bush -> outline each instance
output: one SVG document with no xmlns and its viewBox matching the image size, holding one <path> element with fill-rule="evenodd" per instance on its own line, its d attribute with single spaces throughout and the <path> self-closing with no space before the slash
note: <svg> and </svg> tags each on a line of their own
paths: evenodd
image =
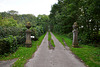
<svg viewBox="0 0 100 67">
<path fill-rule="evenodd" d="M 10 36 L 8 35 L 12 35 L 15 36 L 20 34 L 18 33 L 22 30 L 16 27 L 0 27 L 0 35 L 3 37 Z"/>
<path fill-rule="evenodd" d="M 96 34 L 92 36 L 91 35 L 91 39 L 93 46 L 98 47 L 100 47 L 100 35 L 96 35 Z"/>
<path fill-rule="evenodd" d="M 6 53 L 10 52 L 9 48 L 10 50 L 9 42 L 4 39 L 0 39 L 0 55 L 4 55 L 2 54 Z"/>
<path fill-rule="evenodd" d="M 14 27 L 4 27 L 0 26 L 0 34 L 1 36 L 0 37 L 3 37 L 4 38 L 10 35 L 16 36 L 20 35 L 21 36 L 25 36 L 25 32 L 26 28 L 22 28 Z"/>
<path fill-rule="evenodd" d="M 67 34 L 67 37 L 71 39 L 72 41 L 73 37 L 73 33 L 71 32 Z"/>
<path fill-rule="evenodd" d="M 21 46 L 25 46 L 21 44 L 24 44 L 25 43 L 26 37 L 24 36 L 16 36 L 17 40 L 17 44 L 21 45 Z"/>
<path fill-rule="evenodd" d="M 17 41 L 16 37 L 15 37 L 11 35 L 9 35 L 8 38 L 6 38 L 0 39 L 0 55 L 4 55 L 6 53 L 12 53 L 16 51 L 18 47 L 17 45 Z"/>
<path fill-rule="evenodd" d="M 82 34 L 83 33 L 79 34 L 78 38 L 79 42 L 79 43 L 84 44 L 92 44 L 92 46 L 99 46 L 100 42 L 99 43 L 100 35 L 93 34 L 95 35 L 91 34 L 84 33 Z"/>
</svg>

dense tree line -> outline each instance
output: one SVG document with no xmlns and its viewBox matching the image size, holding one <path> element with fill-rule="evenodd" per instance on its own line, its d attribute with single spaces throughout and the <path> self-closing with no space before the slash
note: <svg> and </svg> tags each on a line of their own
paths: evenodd
<svg viewBox="0 0 100 67">
<path fill-rule="evenodd" d="M 100 36 L 100 0 L 58 0 L 58 3 L 53 5 L 51 11 L 50 16 L 49 14 L 50 20 L 50 24 L 49 22 L 51 29 L 51 31 L 58 33 L 64 34 L 68 34 L 68 37 L 69 35 L 72 39 L 72 33 L 71 33 L 73 29 L 72 26 L 74 22 L 77 22 L 79 26 L 79 42 L 82 43 L 86 43 L 84 44 L 91 43 L 96 45 L 94 46 L 98 46 L 95 44 L 99 44 L 98 43 L 100 44 L 100 39 L 99 40 Z"/>
<path fill-rule="evenodd" d="M 0 15 L 0 27 L 14 27 L 21 28 L 25 28 L 26 23 L 29 22 L 31 23 L 32 28 L 34 28 L 34 31 L 36 27 L 37 29 L 40 28 L 43 33 L 44 31 L 44 34 L 47 30 L 47 25 L 49 21 L 49 19 L 47 15 L 38 15 L 38 17 L 35 17 L 35 16 L 31 14 L 27 14 L 19 15 L 17 11 L 11 10 L 12 11 L 5 12 L 1 12 Z"/>
<path fill-rule="evenodd" d="M 11 10 L 12 11 L 4 12 L 0 12 L 0 55 L 10 52 L 11 53 L 16 51 L 19 45 L 20 46 L 26 46 L 24 45 L 25 41 L 26 37 L 25 39 L 26 34 L 25 32 L 27 28 L 25 27 L 27 22 L 31 23 L 31 28 L 30 28 L 32 32 L 31 35 L 36 37 L 35 38 L 34 40 L 37 40 L 38 38 L 39 37 L 47 31 L 48 30 L 47 26 L 48 28 L 49 17 L 46 15 L 38 15 L 38 17 L 35 16 L 31 14 L 27 14 L 19 15 L 17 11 Z"/>
</svg>

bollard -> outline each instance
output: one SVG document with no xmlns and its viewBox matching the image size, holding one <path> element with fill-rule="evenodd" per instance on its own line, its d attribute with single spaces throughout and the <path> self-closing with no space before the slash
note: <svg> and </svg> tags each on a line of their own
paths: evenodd
<svg viewBox="0 0 100 67">
<path fill-rule="evenodd" d="M 76 21 L 73 25 L 73 32 L 72 30 L 73 34 L 73 39 L 72 46 L 75 47 L 79 47 L 78 44 L 78 26 Z"/>
<path fill-rule="evenodd" d="M 26 24 L 27 31 L 26 29 L 26 39 L 25 46 L 27 47 L 31 47 L 32 46 L 31 37 L 31 30 L 28 30 L 32 27 L 31 26 L 29 22 Z"/>
</svg>

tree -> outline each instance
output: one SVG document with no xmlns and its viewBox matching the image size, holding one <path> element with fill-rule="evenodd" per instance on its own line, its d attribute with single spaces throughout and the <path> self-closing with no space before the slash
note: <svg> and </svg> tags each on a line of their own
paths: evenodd
<svg viewBox="0 0 100 67">
<path fill-rule="evenodd" d="M 100 23 L 99 24 L 100 20 L 99 18 L 100 16 L 100 10 L 99 6 L 100 8 L 100 3 L 99 3 L 100 1 L 98 0 L 90 1 L 92 0 L 58 0 L 58 3 L 53 5 L 51 11 L 50 16 L 49 14 L 50 20 L 51 30 L 54 32 L 58 33 L 65 34 L 72 32 L 72 26 L 74 22 L 77 22 L 79 26 L 79 40 L 84 42 L 85 43 L 90 43 L 99 42 L 98 39 L 99 35 Z"/>
<path fill-rule="evenodd" d="M 18 11 L 11 10 L 7 12 L 10 14 L 13 15 L 18 14 Z"/>
<path fill-rule="evenodd" d="M 37 24 L 38 26 L 42 26 L 44 32 L 46 32 L 48 29 L 49 18 L 48 15 L 38 15 L 37 20 Z"/>
</svg>

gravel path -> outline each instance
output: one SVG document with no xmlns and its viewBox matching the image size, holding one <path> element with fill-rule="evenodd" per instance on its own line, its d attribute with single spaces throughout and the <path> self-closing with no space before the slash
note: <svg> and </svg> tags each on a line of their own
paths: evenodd
<svg viewBox="0 0 100 67">
<path fill-rule="evenodd" d="M 51 32 L 52 38 L 54 41 L 55 45 L 55 49 L 53 50 L 49 50 L 48 45 L 48 33 L 47 33 L 42 42 L 38 49 L 35 53 L 33 58 L 32 58 L 26 63 L 25 67 L 87 67 L 85 65 L 76 58 L 75 57 L 71 52 L 70 50 L 66 50 L 62 45 L 55 37 Z"/>
</svg>

